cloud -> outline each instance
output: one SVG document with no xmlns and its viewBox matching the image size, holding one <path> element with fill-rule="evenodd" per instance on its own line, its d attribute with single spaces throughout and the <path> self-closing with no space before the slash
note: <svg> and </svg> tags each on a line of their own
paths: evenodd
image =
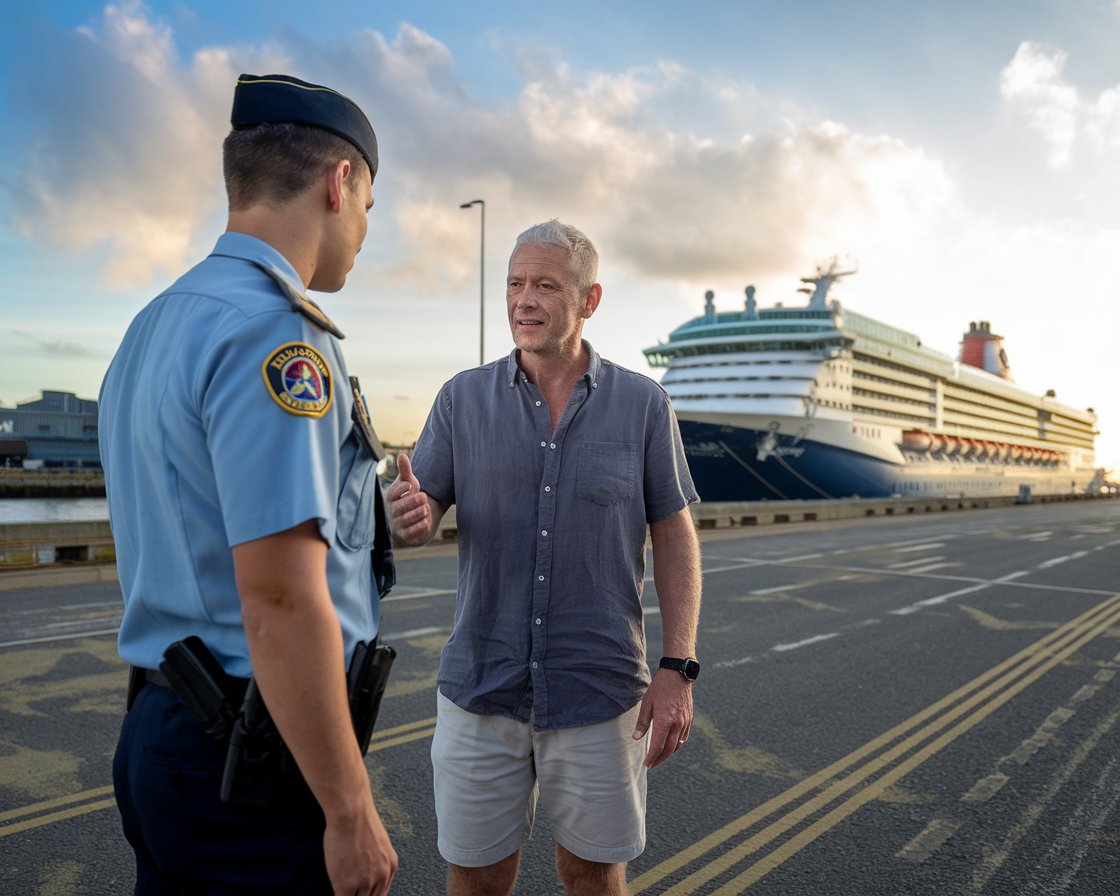
<svg viewBox="0 0 1120 896">
<path fill-rule="evenodd" d="M 55 340 L 53 341 L 40 341 L 37 345 L 47 354 L 53 356 L 82 357 L 88 356 L 91 354 L 87 348 L 79 344 L 63 340 Z"/>
<path fill-rule="evenodd" d="M 231 87 L 238 71 L 290 69 L 311 80 L 340 86 L 370 113 L 383 150 L 383 165 L 374 194 L 388 195 L 396 226 L 378 243 L 376 212 L 363 264 L 380 283 L 435 297 L 471 282 L 478 221 L 457 205 L 478 195 L 487 198 L 489 239 L 505 241 L 535 221 L 559 215 L 586 229 L 615 264 L 648 277 L 691 281 L 798 269 L 817 256 L 846 250 L 859 254 L 887 236 L 953 210 L 953 186 L 938 162 L 894 137 L 859 134 L 795 106 L 765 101 L 751 84 L 705 77 L 667 60 L 618 72 L 593 71 L 578 76 L 560 60 L 514 54 L 521 88 L 505 100 L 482 102 L 459 81 L 450 48 L 429 34 L 404 23 L 391 40 L 371 28 L 327 43 L 288 33 L 280 45 L 208 48 L 182 61 L 171 29 L 135 0 L 106 6 L 94 25 L 53 35 L 19 63 L 27 67 L 19 112 L 32 123 L 34 136 L 17 181 L 20 232 L 53 247 L 104 250 L 109 280 L 135 284 L 179 269 L 205 247 L 201 227 L 222 209 L 219 145 L 225 131 Z"/>
<path fill-rule="evenodd" d="M 1045 47 L 1033 41 L 1023 41 L 1012 60 L 1001 72 L 1000 93 L 1009 106 L 1022 115 L 1028 126 L 1039 133 L 1048 147 L 1048 162 L 1054 168 L 1070 167 L 1079 146 L 1098 156 L 1116 151 L 1120 146 L 1120 85 L 1105 89 L 1094 99 L 1084 98 L 1078 88 L 1065 79 L 1064 69 L 1069 57 L 1064 50 Z"/>
<path fill-rule="evenodd" d="M 570 219 L 596 240 L 613 263 L 649 277 L 689 281 L 741 275 L 744 269 L 787 272 L 817 255 L 862 248 L 888 234 L 896 235 L 956 208 L 955 190 L 939 162 L 900 140 L 884 135 L 862 135 L 785 104 L 765 104 L 750 85 L 706 79 L 671 62 L 614 73 L 592 72 L 578 80 L 564 64 L 535 64 L 516 98 L 484 108 L 448 81 L 442 55 L 439 87 L 429 75 L 409 108 L 408 126 L 385 138 L 387 147 L 396 138 L 407 168 L 395 171 L 389 162 L 386 174 L 401 183 L 409 200 L 395 204 L 396 221 L 407 242 L 389 278 L 433 290 L 465 284 L 475 271 L 470 261 L 477 223 L 458 209 L 458 202 L 478 195 L 487 198 L 488 232 L 508 241 L 526 225 L 554 216 Z M 407 52 L 399 39 L 392 52 Z"/>
<path fill-rule="evenodd" d="M 96 25 L 65 32 L 44 25 L 13 66 L 19 66 L 22 88 L 12 99 L 13 112 L 24 119 L 31 132 L 18 176 L 9 185 L 14 230 L 51 247 L 74 250 L 103 249 L 106 255 L 105 277 L 114 284 L 144 282 L 155 271 L 174 271 L 190 256 L 199 223 L 221 206 L 220 143 L 234 70 L 227 53 L 220 50 L 200 51 L 185 66 L 178 60 L 170 29 L 152 18 L 138 2 L 107 5 Z"/>
</svg>

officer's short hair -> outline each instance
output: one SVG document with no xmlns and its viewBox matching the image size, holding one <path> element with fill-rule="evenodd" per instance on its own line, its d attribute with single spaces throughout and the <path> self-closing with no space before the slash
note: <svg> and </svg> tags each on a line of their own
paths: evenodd
<svg viewBox="0 0 1120 896">
<path fill-rule="evenodd" d="M 598 254 L 596 248 L 587 236 L 575 227 L 555 219 L 532 226 L 519 235 L 515 241 L 514 254 L 520 246 L 527 244 L 559 246 L 569 250 L 572 268 L 577 277 L 577 282 L 581 298 L 596 281 L 598 273 Z"/>
<path fill-rule="evenodd" d="M 305 190 L 331 166 L 344 159 L 351 162 L 350 184 L 358 171 L 368 170 L 363 154 L 348 141 L 320 128 L 288 123 L 265 123 L 252 128 L 230 131 L 223 144 L 223 172 L 231 211 L 242 210 L 260 201 L 280 203 L 290 200 Z"/>
</svg>

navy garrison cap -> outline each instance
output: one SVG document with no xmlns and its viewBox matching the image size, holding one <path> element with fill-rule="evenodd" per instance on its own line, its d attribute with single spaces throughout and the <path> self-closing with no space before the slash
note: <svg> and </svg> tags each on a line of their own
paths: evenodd
<svg viewBox="0 0 1120 896">
<path fill-rule="evenodd" d="M 371 125 L 361 109 L 350 99 L 329 88 L 308 83 L 288 75 L 272 74 L 261 76 L 242 73 L 237 80 L 230 122 L 235 130 L 241 130 L 267 123 L 292 123 L 317 127 L 331 132 L 353 144 L 362 154 L 370 168 L 371 177 L 376 175 L 378 162 L 377 141 Z"/>
</svg>

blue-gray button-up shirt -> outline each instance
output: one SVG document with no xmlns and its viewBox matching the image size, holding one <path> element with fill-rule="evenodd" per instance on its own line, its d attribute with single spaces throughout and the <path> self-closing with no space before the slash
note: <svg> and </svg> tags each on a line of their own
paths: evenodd
<svg viewBox="0 0 1120 896">
<path fill-rule="evenodd" d="M 459 556 L 458 590 L 454 629 L 442 654 L 438 684 L 443 694 L 465 710 L 532 721 L 537 729 L 569 728 L 608 720 L 632 708 L 641 698 L 649 682 L 641 602 L 648 524 L 670 517 L 698 499 L 686 463 L 677 425 L 667 394 L 652 379 L 604 361 L 586 344 L 591 358 L 588 370 L 577 384 L 555 432 L 544 396 L 519 370 L 516 349 L 506 359 L 460 373 L 442 387 L 413 453 L 412 464 L 422 489 L 443 506 L 455 505 Z"/>
</svg>

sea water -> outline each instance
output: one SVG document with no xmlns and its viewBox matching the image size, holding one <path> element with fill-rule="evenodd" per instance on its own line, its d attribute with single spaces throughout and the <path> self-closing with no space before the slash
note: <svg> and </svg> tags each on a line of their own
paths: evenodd
<svg viewBox="0 0 1120 896">
<path fill-rule="evenodd" d="M 89 498 L 0 498 L 0 524 L 11 524 L 49 522 L 99 521 L 108 519 L 107 499 L 103 497 Z"/>
</svg>

